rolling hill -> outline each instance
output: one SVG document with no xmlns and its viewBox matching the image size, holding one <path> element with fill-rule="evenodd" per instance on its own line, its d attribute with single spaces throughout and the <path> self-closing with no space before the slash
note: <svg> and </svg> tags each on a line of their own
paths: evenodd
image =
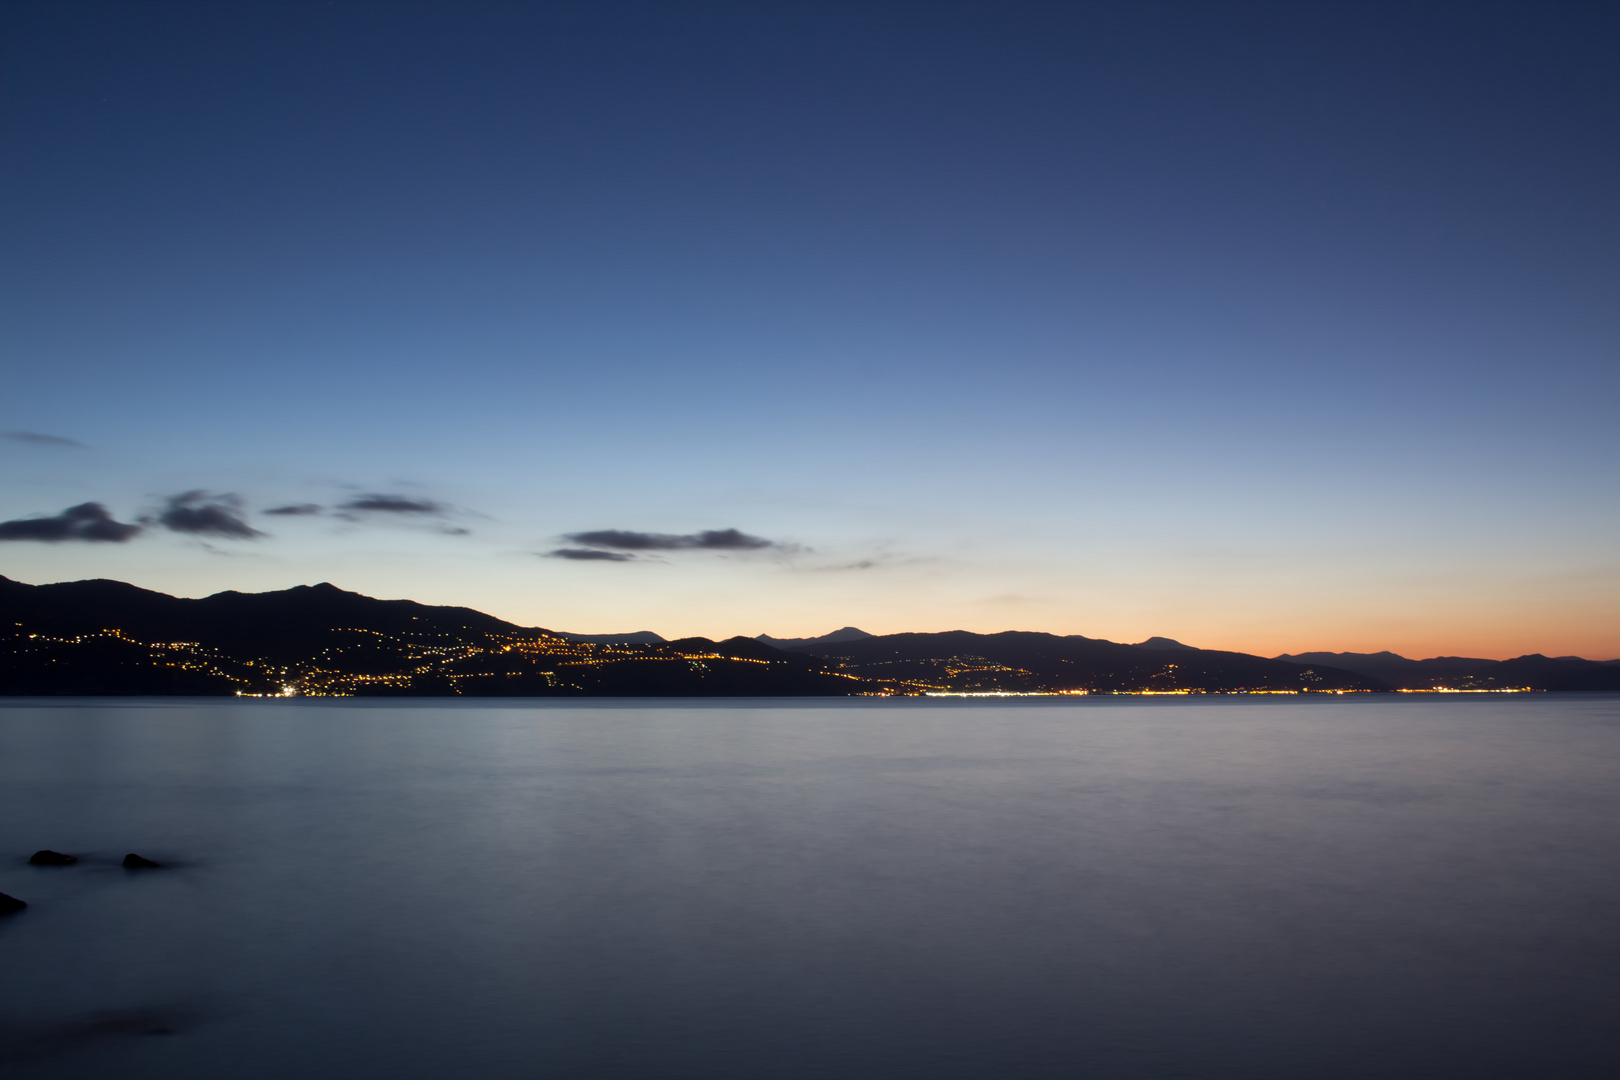
<svg viewBox="0 0 1620 1080">
<path fill-rule="evenodd" d="M 375 599 L 324 584 L 256 594 L 225 592 L 199 599 L 181 599 L 114 581 L 100 580 L 33 586 L 0 577 L 0 693 L 11 695 L 124 695 L 175 694 L 231 695 L 712 696 L 842 695 L 885 692 L 811 657 L 788 654 L 743 637 L 719 643 L 696 637 L 670 643 L 577 641 L 537 628 L 522 628 L 471 609 Z"/>
</svg>

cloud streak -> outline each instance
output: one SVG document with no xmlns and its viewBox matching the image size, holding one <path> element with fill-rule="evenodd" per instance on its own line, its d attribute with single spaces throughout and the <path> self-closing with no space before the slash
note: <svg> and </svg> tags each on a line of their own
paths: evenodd
<svg viewBox="0 0 1620 1080">
<path fill-rule="evenodd" d="M 377 494 L 366 494 L 339 506 L 340 510 L 356 512 L 439 515 L 445 513 L 445 508 L 440 504 L 431 500 L 415 499 L 397 495 Z"/>
<path fill-rule="evenodd" d="M 453 507 L 439 501 L 394 494 L 366 493 L 330 508 L 317 503 L 295 503 L 278 506 L 260 511 L 265 515 L 283 517 L 305 517 L 328 516 L 353 524 L 377 523 L 389 517 L 412 519 L 429 518 L 444 519 L 457 512 Z M 433 532 L 449 536 L 471 536 L 470 529 L 441 521 L 425 523 Z"/>
<path fill-rule="evenodd" d="M 254 539 L 267 535 L 248 525 L 241 515 L 241 500 L 233 494 L 213 495 L 203 490 L 193 490 L 169 498 L 164 509 L 155 520 L 169 530 L 184 534 L 232 539 Z"/>
<path fill-rule="evenodd" d="M 674 551 L 691 550 L 746 551 L 785 547 L 778 542 L 744 533 L 734 527 L 687 534 L 652 533 L 612 529 L 588 531 L 565 535 L 564 539 L 581 547 L 622 551 Z"/>
<path fill-rule="evenodd" d="M 604 550 L 585 548 L 560 548 L 546 553 L 546 557 L 558 558 L 577 561 L 607 561 L 618 562 L 631 561 L 635 559 L 634 555 Z"/>
<path fill-rule="evenodd" d="M 65 541 L 106 542 L 123 543 L 142 532 L 141 525 L 117 522 L 101 503 L 87 502 L 69 508 L 57 515 L 0 522 L 0 540 L 17 540 L 55 543 Z"/>
<path fill-rule="evenodd" d="M 76 447 L 83 447 L 84 444 L 74 439 L 42 433 L 23 431 L 8 431 L 3 433 L 4 437 L 12 440 L 37 445 Z"/>
</svg>

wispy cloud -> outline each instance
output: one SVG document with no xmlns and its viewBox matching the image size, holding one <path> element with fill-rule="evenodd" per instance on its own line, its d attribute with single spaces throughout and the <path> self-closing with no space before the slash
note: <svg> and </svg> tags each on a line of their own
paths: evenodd
<svg viewBox="0 0 1620 1080">
<path fill-rule="evenodd" d="M 326 516 L 354 524 L 383 521 L 391 518 L 420 521 L 431 531 L 448 536 L 471 536 L 471 529 L 437 520 L 455 516 L 463 516 L 465 512 L 436 500 L 384 493 L 366 493 L 354 497 L 331 508 L 317 503 L 293 503 L 262 510 L 262 514 L 283 517 L 309 517 Z"/>
<path fill-rule="evenodd" d="M 559 558 L 578 561 L 607 561 L 618 562 L 635 560 L 635 555 L 603 550 L 586 548 L 560 548 L 546 553 L 546 557 Z"/>
<path fill-rule="evenodd" d="M 141 525 L 117 522 L 100 502 L 88 502 L 68 508 L 56 516 L 29 518 L 0 522 L 0 540 L 25 540 L 43 542 L 78 541 L 123 543 L 142 532 Z"/>
<path fill-rule="evenodd" d="M 248 525 L 241 515 L 241 499 L 233 494 L 215 495 L 203 490 L 193 490 L 169 498 L 164 509 L 154 520 L 171 531 L 187 534 L 232 539 L 254 539 L 267 535 Z"/>
<path fill-rule="evenodd" d="M 406 514 L 427 515 L 442 515 L 446 508 L 440 503 L 424 499 L 415 499 L 400 495 L 378 494 L 366 494 L 338 506 L 340 510 L 352 512 Z"/>
<path fill-rule="evenodd" d="M 37 445 L 73 447 L 81 447 L 85 444 L 70 438 L 42 433 L 23 431 L 8 431 L 3 433 L 4 437 L 12 440 Z"/>
<path fill-rule="evenodd" d="M 582 547 L 623 551 L 669 551 L 692 550 L 745 551 L 787 547 L 778 542 L 744 533 L 734 527 L 687 534 L 669 534 L 610 529 L 568 534 L 563 538 Z"/>
</svg>

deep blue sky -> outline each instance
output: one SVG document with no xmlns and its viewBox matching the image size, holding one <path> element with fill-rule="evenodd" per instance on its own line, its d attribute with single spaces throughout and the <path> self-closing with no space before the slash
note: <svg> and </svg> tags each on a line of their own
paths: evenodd
<svg viewBox="0 0 1620 1080">
<path fill-rule="evenodd" d="M 1605 3 L 198 3 L 61 2 L 0 4 L 0 224 L 4 246 L 1 428 L 84 444 L 9 438 L 0 445 L 0 520 L 21 520 L 91 501 L 146 529 L 126 542 L 14 540 L 0 545 L 0 572 L 29 582 L 107 576 L 189 595 L 327 581 L 374 594 L 476 606 L 529 625 L 689 633 L 1046 629 L 1134 641 L 1153 632 L 1250 652 L 1342 648 L 1507 655 L 1528 651 L 1620 655 L 1616 408 L 1620 355 L 1620 7 Z M 688 537 L 731 527 L 774 547 L 593 547 L 565 536 L 609 528 Z M 376 493 L 434 510 L 332 510 Z M 208 524 L 240 519 L 265 536 L 233 536 Z M 322 513 L 265 516 L 264 509 L 308 503 Z M 558 548 L 633 558 L 556 558 Z"/>
</svg>

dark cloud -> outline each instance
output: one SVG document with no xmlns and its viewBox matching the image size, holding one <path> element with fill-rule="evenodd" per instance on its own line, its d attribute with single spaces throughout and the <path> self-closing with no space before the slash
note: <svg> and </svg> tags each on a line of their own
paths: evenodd
<svg viewBox="0 0 1620 1080">
<path fill-rule="evenodd" d="M 547 557 L 551 557 L 581 561 L 613 561 L 618 562 L 634 560 L 636 556 L 609 551 L 586 548 L 560 548 L 547 553 Z"/>
<path fill-rule="evenodd" d="M 234 539 L 252 539 L 266 535 L 250 526 L 241 518 L 241 501 L 237 496 L 230 494 L 214 495 L 202 490 L 194 490 L 169 498 L 163 512 L 156 518 L 157 522 L 172 531 L 189 534 Z"/>
<path fill-rule="evenodd" d="M 299 516 L 316 515 L 322 513 L 324 508 L 319 504 L 296 504 L 278 507 L 263 511 L 264 514 L 282 516 Z"/>
<path fill-rule="evenodd" d="M 445 508 L 438 503 L 430 500 L 414 499 L 399 495 L 367 494 L 341 505 L 339 509 L 351 511 L 377 512 L 411 514 L 442 514 Z"/>
<path fill-rule="evenodd" d="M 692 534 L 672 534 L 650 533 L 621 530 L 598 530 L 565 535 L 564 539 L 587 547 L 631 551 L 720 550 L 757 550 L 783 546 L 773 541 L 743 533 L 735 528 L 708 530 Z"/>
<path fill-rule="evenodd" d="M 64 437 L 41 433 L 22 431 L 9 431 L 4 433 L 5 438 L 37 445 L 80 447 L 84 445 L 76 440 Z"/>
<path fill-rule="evenodd" d="M 0 522 L 0 540 L 28 540 L 46 542 L 56 542 L 72 540 L 98 542 L 125 542 L 142 531 L 140 525 L 121 523 L 115 520 L 101 503 L 87 502 L 67 509 L 54 517 L 41 517 Z"/>
</svg>

